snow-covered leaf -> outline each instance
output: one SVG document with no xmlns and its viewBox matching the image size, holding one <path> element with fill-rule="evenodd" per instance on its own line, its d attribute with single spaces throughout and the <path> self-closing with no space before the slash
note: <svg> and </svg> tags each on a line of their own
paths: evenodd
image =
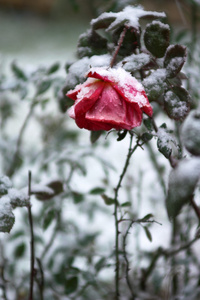
<svg viewBox="0 0 200 300">
<path fill-rule="evenodd" d="M 7 194 L 9 189 L 12 187 L 12 184 L 10 180 L 7 176 L 4 175 L 0 177 L 0 196 Z"/>
<path fill-rule="evenodd" d="M 176 120 L 183 120 L 188 114 L 190 110 L 190 96 L 188 92 L 182 87 L 172 87 L 171 89 L 164 93 L 164 107 L 169 117 Z"/>
<path fill-rule="evenodd" d="M 138 30 L 140 26 L 138 21 L 142 18 L 161 18 L 165 17 L 165 13 L 149 11 L 145 11 L 141 6 L 135 7 L 131 6 L 127 6 L 121 11 L 116 13 L 112 12 L 105 12 L 98 17 L 98 18 L 91 20 L 91 24 L 94 29 L 107 28 L 106 30 L 109 31 L 115 30 L 117 28 L 123 25 L 129 27 L 135 28 Z"/>
<path fill-rule="evenodd" d="M 181 132 L 181 136 L 183 143 L 186 148 L 191 154 L 199 156 L 200 154 L 200 111 L 198 110 L 194 110 L 196 111 L 191 111 L 190 113 L 185 120 L 183 124 Z"/>
<path fill-rule="evenodd" d="M 15 221 L 15 219 L 14 215 L 12 211 L 12 207 L 10 201 L 10 199 L 7 195 L 0 198 L 0 232 L 9 233 L 13 226 Z"/>
<path fill-rule="evenodd" d="M 148 54 L 144 53 L 141 53 L 137 54 L 133 54 L 124 58 L 124 60 L 119 64 L 117 65 L 121 66 L 122 63 L 124 69 L 129 72 L 133 72 L 139 70 L 144 67 L 150 63 L 150 56 Z"/>
<path fill-rule="evenodd" d="M 144 35 L 144 39 L 145 45 L 148 51 L 149 51 L 156 57 L 160 58 L 164 56 L 166 50 L 169 45 L 170 35 L 170 30 L 169 25 L 162 23 L 159 21 L 153 21 L 152 23 L 147 25 Z"/>
<path fill-rule="evenodd" d="M 192 158 L 188 160 L 185 159 L 179 162 L 178 166 L 172 170 L 169 176 L 168 193 L 166 200 L 166 205 L 169 218 L 173 218 L 177 216 L 183 206 L 191 201 L 197 183 L 200 177 L 200 158 Z"/>
<path fill-rule="evenodd" d="M 158 99 L 162 94 L 166 86 L 167 86 L 165 81 L 166 79 L 166 74 L 165 69 L 158 69 L 154 71 L 151 74 L 143 80 L 143 84 L 149 100 L 152 101 L 157 101 Z"/>
<path fill-rule="evenodd" d="M 166 73 L 168 78 L 172 78 L 176 76 L 181 70 L 186 60 L 187 53 L 186 51 L 186 47 L 181 45 L 170 45 L 167 49 L 164 60 L 164 66 L 166 69 Z"/>
</svg>

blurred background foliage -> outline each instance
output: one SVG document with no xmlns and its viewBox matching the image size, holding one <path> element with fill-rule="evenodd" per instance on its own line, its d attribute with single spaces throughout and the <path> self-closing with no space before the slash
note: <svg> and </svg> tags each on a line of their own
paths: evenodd
<svg viewBox="0 0 200 300">
<path fill-rule="evenodd" d="M 35 299 L 69 299 L 73 300 L 84 299 L 113 299 L 113 275 L 114 263 L 113 242 L 110 238 L 113 234 L 112 207 L 100 196 L 105 193 L 112 194 L 113 188 L 113 180 L 117 181 L 116 168 L 117 162 L 112 162 L 112 152 L 109 147 L 121 147 L 116 142 L 116 137 L 103 138 L 99 144 L 89 145 L 89 133 L 77 130 L 66 115 L 61 114 L 58 100 L 60 91 L 66 81 L 66 74 L 72 61 L 76 60 L 76 47 L 79 35 L 88 28 L 91 19 L 106 11 L 119 11 L 127 5 L 142 4 L 146 10 L 165 11 L 171 28 L 171 44 L 182 44 L 188 47 L 188 60 L 184 68 L 188 78 L 186 86 L 190 91 L 193 102 L 197 105 L 200 93 L 199 82 L 200 67 L 199 56 L 199 22 L 200 4 L 198 0 L 179 0 L 175 1 L 163 0 L 146 1 L 116 0 L 70 0 L 50 1 L 0 0 L 0 22 L 1 26 L 0 41 L 1 62 L 0 77 L 0 129 L 1 174 L 9 176 L 9 182 L 4 178 L 0 179 L 1 187 L 7 182 L 6 193 L 12 197 L 12 206 L 23 206 L 22 196 L 28 185 L 28 170 L 32 170 L 32 192 L 31 200 L 33 209 L 36 259 L 35 292 Z M 170 257 L 170 252 L 163 252 L 156 234 L 163 236 L 163 227 L 168 226 L 168 239 L 162 246 L 171 247 L 190 242 L 196 229 L 196 220 L 192 211 L 185 209 L 176 224 L 169 225 L 164 207 L 164 183 L 169 167 L 154 150 L 154 146 L 148 145 L 148 151 L 150 158 L 137 173 L 131 171 L 125 183 L 125 191 L 121 198 L 127 200 L 130 217 L 135 218 L 142 217 L 148 213 L 153 213 L 164 224 L 160 230 L 155 224 L 134 227 L 128 248 L 131 257 L 134 248 L 135 255 L 130 276 L 139 290 L 139 299 L 174 299 L 195 300 L 199 299 L 200 278 L 198 253 L 199 249 L 189 248 L 175 259 Z M 29 252 L 30 234 L 26 207 L 17 207 L 14 211 L 15 223 L 10 235 L 1 233 L 0 248 L 0 283 L 2 299 L 27 300 L 29 288 Z M 153 179 L 154 183 L 151 187 L 146 184 L 148 171 L 153 166 L 156 171 Z M 124 161 L 127 145 L 118 153 L 117 161 Z M 125 299 L 133 299 L 124 285 L 122 292 Z M 156 244 L 154 248 L 149 244 L 152 237 Z M 159 260 L 158 266 L 152 271 L 152 267 Z M 179 123 L 176 130 L 179 137 Z M 147 197 L 151 206 L 146 205 Z M 142 190 L 143 185 L 148 189 Z M 144 260 L 141 265 L 141 256 Z M 137 165 L 137 159 L 133 162 Z"/>
</svg>

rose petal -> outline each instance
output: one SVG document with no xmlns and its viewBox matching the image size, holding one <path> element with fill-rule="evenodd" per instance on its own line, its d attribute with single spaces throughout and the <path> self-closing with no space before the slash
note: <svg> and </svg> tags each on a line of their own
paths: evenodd
<svg viewBox="0 0 200 300">
<path fill-rule="evenodd" d="M 123 128 L 129 130 L 136 126 L 140 125 L 142 120 L 142 114 L 137 104 L 134 109 L 125 103 L 121 97 L 113 88 L 111 84 L 106 84 L 100 98 L 96 102 L 94 106 L 85 114 L 85 118 L 93 122 L 105 123 L 112 128 L 120 129 Z"/>
</svg>

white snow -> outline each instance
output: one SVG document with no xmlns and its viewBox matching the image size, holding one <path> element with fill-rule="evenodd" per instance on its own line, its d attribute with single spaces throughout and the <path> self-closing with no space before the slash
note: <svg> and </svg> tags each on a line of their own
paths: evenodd
<svg viewBox="0 0 200 300">
<path fill-rule="evenodd" d="M 113 30 L 114 29 L 118 26 L 122 24 L 124 24 L 128 26 L 138 28 L 139 26 L 139 20 L 141 17 L 150 16 L 161 18 L 165 17 L 166 16 L 164 12 L 159 12 L 145 11 L 142 6 L 135 7 L 131 6 L 127 6 L 120 12 L 115 13 L 111 12 L 106 12 L 102 14 L 97 18 L 91 21 L 91 25 L 93 25 L 97 22 L 101 20 L 109 18 L 113 18 L 115 19 L 110 25 L 107 29 L 107 31 Z"/>
<path fill-rule="evenodd" d="M 117 64 L 117 67 L 121 67 L 123 66 L 126 71 L 131 72 L 135 70 L 137 70 L 141 68 L 150 62 L 150 56 L 148 54 L 144 53 L 141 53 L 137 54 L 133 54 L 129 56 L 125 57 L 123 61 Z"/>
</svg>

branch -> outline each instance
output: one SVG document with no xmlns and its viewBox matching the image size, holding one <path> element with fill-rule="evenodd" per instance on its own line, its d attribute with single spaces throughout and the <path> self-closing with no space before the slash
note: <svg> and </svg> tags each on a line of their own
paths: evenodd
<svg viewBox="0 0 200 300">
<path fill-rule="evenodd" d="M 123 41 L 128 28 L 126 27 L 125 26 L 122 32 L 121 32 L 117 47 L 116 47 L 114 52 L 113 57 L 110 63 L 110 68 L 112 68 L 115 62 L 116 58 L 121 46 L 122 46 Z"/>
<path fill-rule="evenodd" d="M 126 247 L 126 240 L 129 233 L 129 231 L 131 227 L 134 224 L 131 222 L 128 227 L 123 238 L 123 253 L 124 259 L 126 263 L 126 270 L 125 268 L 126 280 L 127 284 L 131 293 L 131 297 L 133 297 L 130 299 L 134 300 L 136 296 L 132 286 L 131 281 L 129 275 L 130 268 L 129 265 L 129 261 L 127 256 Z"/>
<path fill-rule="evenodd" d="M 176 249 L 170 250 L 172 249 L 164 249 L 161 247 L 159 247 L 157 251 L 156 251 L 148 268 L 143 270 L 143 275 L 141 281 L 141 287 L 144 291 L 146 284 L 146 282 L 148 278 L 151 274 L 154 269 L 157 262 L 160 257 L 164 256 L 166 259 L 175 255 L 182 251 L 186 250 L 191 247 L 193 243 L 195 243 L 199 238 L 200 240 L 200 236 L 198 235 L 190 241 L 188 242 Z"/>
<path fill-rule="evenodd" d="M 121 184 L 127 170 L 133 150 L 132 148 L 133 136 L 134 135 L 130 134 L 130 141 L 129 148 L 127 156 L 123 170 L 119 178 L 119 179 L 118 183 L 115 189 L 114 204 L 114 208 L 115 228 L 115 267 L 116 265 L 115 274 L 115 299 L 118 300 L 119 298 L 119 271 L 120 267 L 119 264 L 119 234 L 120 234 L 119 230 L 118 211 L 118 205 L 119 207 L 118 198 L 118 193 L 121 186 Z"/>
<path fill-rule="evenodd" d="M 30 258 L 31 256 L 30 265 L 30 287 L 29 296 L 29 300 L 33 300 L 33 291 L 34 281 L 35 271 L 34 264 L 35 260 L 34 243 L 34 238 L 33 225 L 33 221 L 31 207 L 30 199 L 31 195 L 31 171 L 29 171 L 28 176 L 28 190 L 29 204 L 27 205 L 29 222 L 30 228 L 30 233 L 31 237 L 30 244 Z"/>
</svg>

